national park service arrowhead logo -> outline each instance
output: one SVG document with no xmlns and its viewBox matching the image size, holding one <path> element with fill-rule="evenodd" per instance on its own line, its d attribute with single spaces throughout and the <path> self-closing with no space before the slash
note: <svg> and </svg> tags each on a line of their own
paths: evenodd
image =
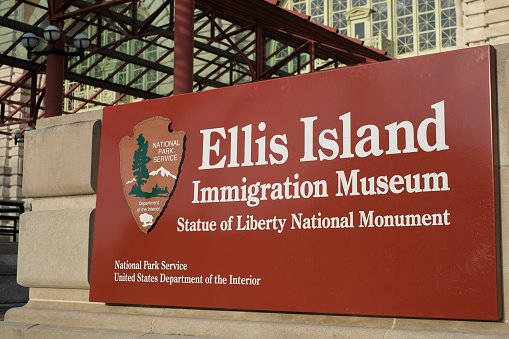
<svg viewBox="0 0 509 339">
<path fill-rule="evenodd" d="M 157 116 L 140 122 L 133 128 L 133 137 L 125 136 L 120 142 L 120 170 L 124 194 L 133 216 L 139 228 L 143 233 L 148 234 L 156 225 L 173 194 L 180 172 L 184 157 L 185 149 L 186 135 L 184 131 L 172 131 L 171 126 L 171 119 Z"/>
</svg>

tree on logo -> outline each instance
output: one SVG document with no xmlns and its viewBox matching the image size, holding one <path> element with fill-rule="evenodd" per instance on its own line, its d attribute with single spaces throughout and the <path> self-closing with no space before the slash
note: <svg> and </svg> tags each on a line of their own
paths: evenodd
<svg viewBox="0 0 509 339">
<path fill-rule="evenodd" d="M 149 173 L 146 165 L 151 161 L 151 158 L 147 156 L 148 147 L 148 143 L 143 136 L 141 132 L 137 139 L 138 149 L 134 152 L 133 163 L 132 168 L 134 177 L 136 178 L 136 182 L 133 186 L 130 195 L 134 195 L 138 197 L 146 197 L 147 193 L 142 191 L 142 187 L 147 181 L 149 177 Z"/>
</svg>

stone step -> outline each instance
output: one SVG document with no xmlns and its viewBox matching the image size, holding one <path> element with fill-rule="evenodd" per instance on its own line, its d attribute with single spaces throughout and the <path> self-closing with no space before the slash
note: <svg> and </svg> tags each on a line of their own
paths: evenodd
<svg viewBox="0 0 509 339">
<path fill-rule="evenodd" d="M 17 307 L 21 307 L 25 305 L 25 303 L 12 303 L 10 304 L 0 304 L 0 321 L 3 321 L 4 319 L 5 314 L 9 309 Z"/>
<path fill-rule="evenodd" d="M 17 243 L 0 243 L 0 317 L 3 318 L 3 314 L 10 308 L 23 306 L 28 300 L 29 296 L 29 289 L 21 286 L 17 283 Z"/>
</svg>

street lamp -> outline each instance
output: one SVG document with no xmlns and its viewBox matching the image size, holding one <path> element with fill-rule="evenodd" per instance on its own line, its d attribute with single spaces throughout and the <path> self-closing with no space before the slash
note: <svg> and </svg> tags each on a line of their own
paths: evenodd
<svg viewBox="0 0 509 339">
<path fill-rule="evenodd" d="M 39 44 L 39 39 L 34 33 L 25 33 L 21 38 L 21 43 L 27 50 L 27 59 L 31 59 L 33 55 L 37 55 L 60 54 L 66 56 L 79 56 L 82 60 L 84 57 L 84 52 L 90 45 L 90 39 L 84 34 L 79 34 L 74 38 L 73 43 L 74 47 L 79 50 L 76 52 L 69 52 L 65 50 L 60 50 L 55 48 L 55 43 L 59 40 L 62 35 L 61 31 L 56 26 L 50 25 L 44 29 L 43 35 L 44 39 L 48 41 L 50 49 L 40 52 L 32 50 Z"/>
<path fill-rule="evenodd" d="M 11 132 L 11 136 L 14 138 L 15 144 L 16 145 L 19 143 L 24 143 L 24 140 L 23 135 L 19 129 L 16 129 Z M 29 126 L 25 128 L 25 134 L 27 131 L 34 130 L 34 128 Z"/>
<path fill-rule="evenodd" d="M 62 115 L 64 73 L 66 57 L 71 56 L 79 56 L 83 61 L 84 57 L 84 52 L 90 45 L 90 40 L 85 34 L 78 34 L 73 41 L 73 45 L 79 51 L 73 52 L 66 51 L 65 43 L 62 38 L 62 33 L 57 26 L 51 25 L 45 28 L 43 34 L 44 39 L 48 42 L 49 46 L 46 50 L 39 52 L 32 50 L 38 45 L 39 39 L 32 33 L 25 33 L 21 38 L 21 44 L 28 50 L 27 58 L 31 59 L 33 55 L 43 55 L 47 56 L 46 63 L 45 111 L 45 117 L 50 117 Z"/>
</svg>

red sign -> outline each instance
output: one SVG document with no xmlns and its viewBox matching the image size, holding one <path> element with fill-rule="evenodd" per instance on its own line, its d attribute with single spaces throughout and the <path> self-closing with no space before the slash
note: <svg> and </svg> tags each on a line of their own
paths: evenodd
<svg viewBox="0 0 509 339">
<path fill-rule="evenodd" d="M 329 71 L 107 108 L 103 117 L 96 217 L 93 244 L 90 301 L 117 303 L 253 310 L 463 319 L 498 320 L 501 314 L 500 287 L 498 272 L 496 211 L 492 114 L 492 51 L 489 46 Z"/>
</svg>

